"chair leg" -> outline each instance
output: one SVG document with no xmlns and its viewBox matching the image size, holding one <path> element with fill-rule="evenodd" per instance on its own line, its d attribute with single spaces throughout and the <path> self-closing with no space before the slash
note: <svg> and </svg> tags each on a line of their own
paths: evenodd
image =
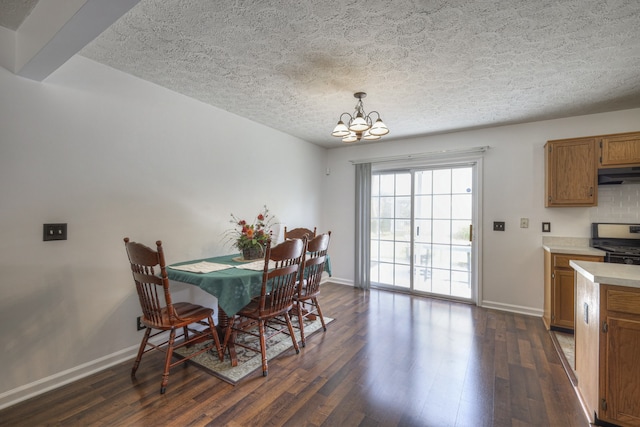
<svg viewBox="0 0 640 427">
<path fill-rule="evenodd" d="M 148 341 L 149 337 L 151 333 L 151 329 L 152 328 L 146 327 L 145 333 L 140 345 L 138 353 L 133 365 L 131 373 L 131 377 L 135 377 L 135 373 L 137 370 L 139 366 L 140 362 Z"/>
<path fill-rule="evenodd" d="M 312 298 L 313 302 L 315 305 L 317 311 L 320 318 L 323 329 L 325 331 L 327 330 L 325 322 L 323 316 L 317 297 L 313 297 L 315 298 Z"/>
<path fill-rule="evenodd" d="M 262 364 L 263 376 L 268 376 L 268 368 L 266 351 L 265 328 L 265 321 L 261 319 L 258 323 L 259 331 L 260 343 L 262 359 Z M 286 314 L 286 315 L 288 319 L 288 314 Z M 293 339 L 295 340 L 295 336 Z"/>
<path fill-rule="evenodd" d="M 169 372 L 170 365 L 173 352 L 174 343 L 175 339 L 175 329 L 171 329 L 166 354 L 164 371 L 163 373 L 160 393 L 163 394 L 165 393 L 167 384 L 168 384 Z"/>
<path fill-rule="evenodd" d="M 300 350 L 296 339 L 295 336 L 292 323 L 288 312 L 285 312 L 284 315 L 289 331 L 289 333 L 291 337 L 293 345 L 296 351 L 296 354 L 299 354 Z"/>
<path fill-rule="evenodd" d="M 189 330 L 187 326 L 184 326 L 183 329 L 183 341 L 186 342 L 189 340 Z M 184 369 L 186 369 L 188 366 L 188 360 L 185 360 L 183 364 L 182 362 L 183 368 Z M 193 344 L 190 344 L 186 346 L 189 347 Z"/>
<path fill-rule="evenodd" d="M 296 303 L 297 305 L 296 309 L 299 323 L 300 334 L 301 340 L 301 346 L 305 348 L 306 344 L 304 333 L 304 317 L 302 313 L 303 312 L 303 308 L 302 304 L 300 300 L 299 299 Z"/>
</svg>

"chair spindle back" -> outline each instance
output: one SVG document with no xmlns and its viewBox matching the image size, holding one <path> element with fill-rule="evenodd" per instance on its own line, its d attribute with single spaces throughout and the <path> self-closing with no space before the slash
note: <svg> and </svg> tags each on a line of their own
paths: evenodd
<svg viewBox="0 0 640 427">
<path fill-rule="evenodd" d="M 303 257 L 306 250 L 306 238 L 299 239 L 288 240 L 272 248 L 269 241 L 267 244 L 265 260 L 265 268 L 263 272 L 263 287 L 261 295 L 260 308 L 260 312 L 275 312 L 289 309 L 293 303 L 293 298 L 297 290 L 297 286 L 296 282 L 298 277 Z M 269 261 L 275 262 L 275 267 L 269 271 Z"/>
<path fill-rule="evenodd" d="M 139 243 L 131 242 L 125 237 L 125 244 L 131 267 L 132 273 L 143 314 L 147 321 L 158 326 L 163 324 L 163 315 L 168 316 L 170 323 L 175 322 L 176 318 L 169 289 L 169 284 L 161 241 L 156 241 L 157 251 Z M 166 306 L 166 312 L 162 311 Z"/>
<path fill-rule="evenodd" d="M 304 264 L 299 283 L 299 293 L 303 296 L 311 296 L 319 293 L 320 284 L 325 265 L 327 252 L 329 246 L 331 231 L 324 234 L 319 235 L 309 241 L 307 246 L 307 250 L 304 261 Z"/>
</svg>

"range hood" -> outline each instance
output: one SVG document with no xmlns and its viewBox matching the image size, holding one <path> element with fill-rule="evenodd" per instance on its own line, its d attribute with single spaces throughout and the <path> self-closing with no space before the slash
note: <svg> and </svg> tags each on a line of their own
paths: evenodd
<svg viewBox="0 0 640 427">
<path fill-rule="evenodd" d="M 625 168 L 618 168 L 598 169 L 598 185 L 612 185 L 619 184 L 640 183 L 640 167 L 629 167 Z"/>
</svg>

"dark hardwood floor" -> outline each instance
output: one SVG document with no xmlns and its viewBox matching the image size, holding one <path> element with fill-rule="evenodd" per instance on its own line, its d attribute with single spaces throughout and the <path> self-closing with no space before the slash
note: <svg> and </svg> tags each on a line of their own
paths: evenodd
<svg viewBox="0 0 640 427">
<path fill-rule="evenodd" d="M 321 301 L 325 315 L 335 318 L 326 331 L 310 336 L 298 356 L 292 349 L 269 363 L 269 376 L 264 378 L 259 370 L 235 387 L 213 377 L 193 366 L 172 369 L 166 394 L 159 395 L 163 357 L 155 351 L 143 359 L 135 381 L 130 378 L 131 360 L 66 386 L 0 411 L 0 425 L 13 426 L 63 425 L 68 426 L 281 426 L 589 426 L 576 395 L 540 318 L 484 309 L 468 305 L 374 290 L 367 292 L 329 283 L 323 285 Z"/>
</svg>

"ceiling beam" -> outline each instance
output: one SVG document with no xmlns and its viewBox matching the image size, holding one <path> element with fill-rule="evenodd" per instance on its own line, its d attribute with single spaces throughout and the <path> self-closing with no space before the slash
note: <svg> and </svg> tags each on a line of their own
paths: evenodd
<svg viewBox="0 0 640 427">
<path fill-rule="evenodd" d="M 23 77 L 38 81 L 42 81 L 127 12 L 141 0 L 73 0 L 61 2 L 40 1 L 16 32 L 14 73 Z"/>
</svg>

